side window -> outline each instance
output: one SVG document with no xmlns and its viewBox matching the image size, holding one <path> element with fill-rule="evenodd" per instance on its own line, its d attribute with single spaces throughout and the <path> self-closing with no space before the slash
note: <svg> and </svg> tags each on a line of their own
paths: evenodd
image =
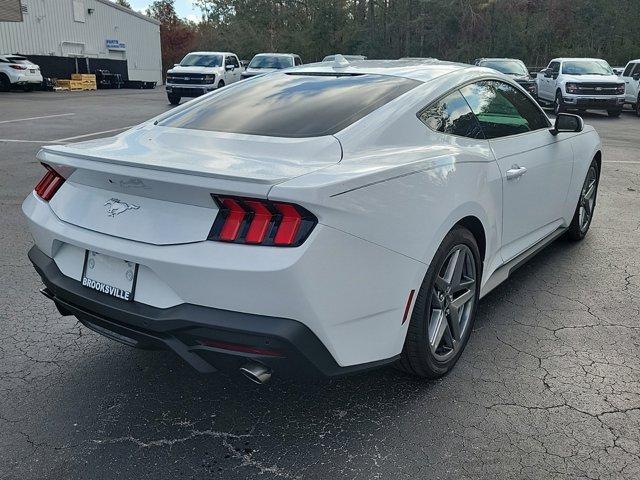
<svg viewBox="0 0 640 480">
<path fill-rule="evenodd" d="M 552 70 L 553 73 L 559 73 L 560 69 L 560 62 L 551 62 L 548 68 Z"/>
<path fill-rule="evenodd" d="M 418 117 L 423 123 L 433 130 L 444 133 L 471 138 L 484 138 L 477 120 L 460 92 L 456 91 L 419 112 Z"/>
<path fill-rule="evenodd" d="M 234 56 L 227 56 L 226 59 L 226 65 L 230 65 L 236 67 L 236 68 L 239 66 L 237 58 Z"/>
<path fill-rule="evenodd" d="M 640 62 L 638 63 L 636 63 L 635 66 L 634 70 L 631 72 L 631 76 L 633 76 L 637 74 L 640 74 Z"/>
<path fill-rule="evenodd" d="M 296 56 L 295 58 L 294 56 L 294 65 L 297 66 L 302 65 L 302 62 L 300 57 Z"/>
<path fill-rule="evenodd" d="M 631 72 L 635 64 L 631 63 L 629 63 L 626 67 L 622 75 L 622 76 L 627 77 L 628 77 L 632 76 Z"/>
<path fill-rule="evenodd" d="M 477 117 L 486 139 L 496 138 L 519 134 L 544 128 L 549 128 L 550 124 L 544 113 L 529 99 L 519 91 L 510 85 L 497 81 L 483 81 L 463 87 L 460 91 L 469 104 L 473 112 Z"/>
</svg>

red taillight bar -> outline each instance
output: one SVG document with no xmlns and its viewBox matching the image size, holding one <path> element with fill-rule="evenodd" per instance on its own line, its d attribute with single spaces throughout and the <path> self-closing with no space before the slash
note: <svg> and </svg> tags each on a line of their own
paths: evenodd
<svg viewBox="0 0 640 480">
<path fill-rule="evenodd" d="M 301 206 L 289 203 L 242 197 L 217 195 L 212 195 L 219 208 L 219 212 L 215 220 L 208 238 L 209 240 L 268 246 L 293 247 L 301 245 L 311 232 L 317 223 L 317 218 Z"/>
<path fill-rule="evenodd" d="M 64 183 L 65 179 L 49 165 L 43 164 L 47 171 L 34 190 L 39 197 L 46 201 L 50 201 L 63 183 Z"/>
<path fill-rule="evenodd" d="M 11 64 L 13 65 L 9 65 L 9 67 L 18 70 L 26 70 L 27 68 L 27 67 L 23 65 Z"/>
</svg>

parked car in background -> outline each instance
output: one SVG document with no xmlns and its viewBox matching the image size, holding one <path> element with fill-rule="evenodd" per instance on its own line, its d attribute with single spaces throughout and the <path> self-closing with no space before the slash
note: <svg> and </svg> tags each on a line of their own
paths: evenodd
<svg viewBox="0 0 640 480">
<path fill-rule="evenodd" d="M 625 101 L 633 107 L 636 113 L 636 115 L 640 117 L 640 59 L 629 61 L 620 77 L 625 83 Z"/>
<path fill-rule="evenodd" d="M 553 125 L 539 105 L 512 80 L 491 69 L 444 62 L 377 61 L 338 66 L 328 63 L 316 63 L 239 82 L 152 119 L 112 138 L 43 147 L 37 156 L 47 173 L 21 205 L 36 244 L 28 254 L 44 283 L 43 294 L 54 301 L 63 315 L 74 315 L 89 328 L 130 346 L 169 348 L 201 373 L 231 368 L 262 384 L 273 373 L 344 375 L 392 363 L 413 374 L 427 378 L 441 377 L 453 368 L 472 333 L 479 300 L 509 276 L 512 271 L 561 234 L 580 241 L 587 234 L 595 208 L 601 160 L 601 145 L 597 132 L 575 115 L 559 114 Z"/>
<path fill-rule="evenodd" d="M 186 55 L 181 62 L 167 72 L 166 83 L 166 89 L 169 102 L 174 105 L 179 104 L 182 97 L 196 97 L 240 80 L 242 68 L 237 56 L 230 52 L 193 52 Z"/>
<path fill-rule="evenodd" d="M 288 53 L 261 53 L 254 56 L 244 72 L 242 72 L 241 78 L 249 78 L 257 75 L 261 75 L 275 71 L 296 66 L 302 65 L 302 61 L 299 55 Z"/>
<path fill-rule="evenodd" d="M 524 63 L 520 59 L 504 58 L 481 58 L 474 61 L 474 65 L 491 68 L 511 77 L 531 95 L 535 98 L 537 95 L 537 88 L 535 79 L 530 74 Z"/>
<path fill-rule="evenodd" d="M 367 57 L 362 55 L 353 55 L 343 54 L 345 55 L 341 55 L 344 59 L 348 61 L 367 60 Z M 323 58 L 322 62 L 333 62 L 338 54 L 332 54 L 334 55 L 329 55 Z"/>
<path fill-rule="evenodd" d="M 582 112 L 588 109 L 597 109 L 606 110 L 609 116 L 617 117 L 621 114 L 625 100 L 625 83 L 613 71 L 605 60 L 593 58 L 557 58 L 552 60 L 547 67 L 539 72 L 536 79 L 539 99 L 546 102 L 553 103 L 555 113 L 571 110 Z"/>
<path fill-rule="evenodd" d="M 39 66 L 31 62 L 25 57 L 18 55 L 0 55 L 0 91 L 8 91 L 12 88 L 20 88 L 25 91 L 31 91 L 34 87 L 42 85 L 43 79 Z"/>
</svg>

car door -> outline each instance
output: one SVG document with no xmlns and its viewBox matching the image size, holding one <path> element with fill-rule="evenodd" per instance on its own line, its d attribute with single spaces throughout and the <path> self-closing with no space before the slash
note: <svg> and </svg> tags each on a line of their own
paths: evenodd
<svg viewBox="0 0 640 480">
<path fill-rule="evenodd" d="M 634 70 L 635 64 L 634 62 L 629 62 L 625 67 L 621 77 L 625 84 L 625 98 L 626 102 L 633 102 L 635 101 L 633 93 L 632 71 Z"/>
<path fill-rule="evenodd" d="M 232 67 L 232 70 L 226 70 L 227 75 L 228 79 L 229 79 L 227 83 L 232 83 L 239 80 L 241 74 L 240 63 L 235 55 L 229 55 L 226 60 L 226 65 Z"/>
<path fill-rule="evenodd" d="M 556 90 L 556 81 L 558 77 L 560 69 L 560 62 L 556 61 L 552 61 L 549 65 L 548 70 L 544 77 L 545 83 L 544 98 L 552 102 L 555 98 Z"/>
<path fill-rule="evenodd" d="M 640 62 L 630 62 L 626 67 L 623 73 L 622 77 L 625 83 L 625 100 L 630 103 L 634 103 L 637 101 L 640 88 Z"/>
<path fill-rule="evenodd" d="M 549 131 L 551 124 L 541 108 L 513 86 L 501 81 L 489 80 L 467 85 L 460 90 L 470 106 L 492 148 L 503 178 L 503 224 L 502 255 L 505 262 L 510 260 L 557 229 L 563 222 L 563 216 L 573 169 L 573 152 L 567 135 L 561 134 L 554 136 Z"/>
</svg>

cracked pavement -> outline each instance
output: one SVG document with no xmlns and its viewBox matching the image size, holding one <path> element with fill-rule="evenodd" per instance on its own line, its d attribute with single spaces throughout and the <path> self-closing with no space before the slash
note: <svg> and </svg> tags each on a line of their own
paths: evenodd
<svg viewBox="0 0 640 480">
<path fill-rule="evenodd" d="M 0 138 L 26 139 L 35 143 L 0 142 L 0 242 L 0 479 L 189 479 L 193 478 L 378 479 L 640 479 L 640 157 L 640 120 L 626 112 L 619 120 L 588 113 L 586 120 L 597 128 L 604 142 L 604 165 L 594 222 L 585 241 L 573 244 L 560 240 L 552 244 L 481 302 L 471 341 L 454 371 L 439 381 L 424 382 L 388 368 L 341 380 L 303 384 L 278 378 L 260 388 L 236 376 L 197 374 L 171 353 L 139 351 L 108 340 L 79 325 L 73 317 L 60 317 L 52 303 L 38 293 L 41 282 L 25 256 L 31 242 L 19 206 L 43 172 L 34 159 L 38 142 L 132 125 L 168 108 L 161 89 L 155 90 L 57 94 L 4 94 L 0 98 L 6 119 L 77 112 L 63 121 L 43 120 L 0 125 Z"/>
</svg>

